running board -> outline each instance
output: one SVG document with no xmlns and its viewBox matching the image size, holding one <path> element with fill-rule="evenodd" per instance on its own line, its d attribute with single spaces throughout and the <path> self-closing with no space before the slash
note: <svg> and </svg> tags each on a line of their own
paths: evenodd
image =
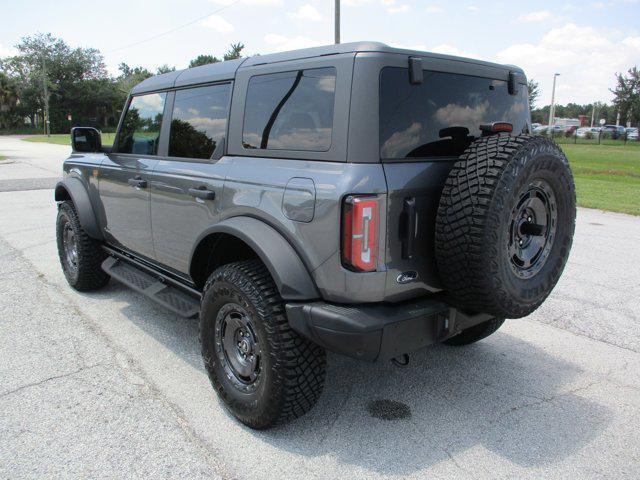
<svg viewBox="0 0 640 480">
<path fill-rule="evenodd" d="M 102 269 L 113 278 L 147 297 L 180 316 L 187 318 L 192 318 L 197 316 L 200 309 L 200 305 L 198 300 L 175 286 L 169 285 L 163 277 L 159 276 L 155 276 L 128 262 L 118 258 L 113 257 L 109 257 L 102 264 Z"/>
</svg>

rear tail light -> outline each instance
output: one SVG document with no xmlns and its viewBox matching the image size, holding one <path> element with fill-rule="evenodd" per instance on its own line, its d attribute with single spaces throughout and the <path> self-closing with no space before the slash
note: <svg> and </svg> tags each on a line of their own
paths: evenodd
<svg viewBox="0 0 640 480">
<path fill-rule="evenodd" d="M 342 246 L 342 260 L 345 267 L 357 271 L 372 271 L 376 269 L 376 256 L 378 245 L 378 198 L 370 196 L 348 196 L 345 200 L 343 205 Z"/>
</svg>

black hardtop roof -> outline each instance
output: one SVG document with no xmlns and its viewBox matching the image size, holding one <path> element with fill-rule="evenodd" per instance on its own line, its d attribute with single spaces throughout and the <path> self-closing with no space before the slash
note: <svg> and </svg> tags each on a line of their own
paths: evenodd
<svg viewBox="0 0 640 480">
<path fill-rule="evenodd" d="M 255 56 L 205 65 L 167 73 L 151 77 L 132 87 L 131 94 L 135 94 L 202 83 L 229 80 L 233 80 L 238 69 L 259 65 L 325 56 L 352 53 L 379 53 L 400 54 L 456 61 L 476 64 L 515 71 L 523 73 L 520 68 L 510 65 L 505 65 L 462 57 L 391 47 L 381 42 L 355 42 L 324 46 Z"/>
</svg>

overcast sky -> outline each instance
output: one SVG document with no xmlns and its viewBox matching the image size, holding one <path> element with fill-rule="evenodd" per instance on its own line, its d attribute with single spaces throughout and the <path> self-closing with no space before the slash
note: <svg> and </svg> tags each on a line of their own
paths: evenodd
<svg viewBox="0 0 640 480">
<path fill-rule="evenodd" d="M 556 94 L 558 103 L 576 102 L 611 101 L 609 89 L 615 85 L 614 74 L 640 64 L 640 0 L 582 1 L 498 1 L 342 0 L 342 42 L 372 40 L 394 45 L 513 64 L 523 67 L 528 76 L 539 82 L 542 90 L 539 105 L 550 103 L 553 72 L 561 73 Z M 192 0 L 172 1 L 110 0 L 106 2 L 90 2 L 86 0 L 44 1 L 3 1 L 0 34 L 0 57 L 13 53 L 12 47 L 22 36 L 49 31 L 74 46 L 96 47 L 104 54 L 109 71 L 115 73 L 119 62 L 144 66 L 153 70 L 161 63 L 183 68 L 198 54 L 209 53 L 221 56 L 231 42 L 244 42 L 246 54 L 273 52 L 333 43 L 333 0 Z M 146 40 L 209 14 L 213 15 L 150 41 Z"/>
</svg>

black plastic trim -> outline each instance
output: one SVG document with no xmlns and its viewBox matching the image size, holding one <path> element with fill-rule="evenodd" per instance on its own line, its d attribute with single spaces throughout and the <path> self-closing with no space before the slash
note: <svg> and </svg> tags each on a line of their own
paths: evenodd
<svg viewBox="0 0 640 480">
<path fill-rule="evenodd" d="M 435 295 L 430 297 L 396 304 L 365 304 L 357 306 L 331 304 L 323 302 L 299 303 L 287 303 L 286 308 L 289 323 L 293 329 L 303 336 L 331 351 L 358 359 L 372 361 L 388 359 L 412 352 L 429 345 L 443 341 L 465 329 L 491 319 L 489 314 L 466 314 L 452 307 L 439 296 Z"/>
</svg>

